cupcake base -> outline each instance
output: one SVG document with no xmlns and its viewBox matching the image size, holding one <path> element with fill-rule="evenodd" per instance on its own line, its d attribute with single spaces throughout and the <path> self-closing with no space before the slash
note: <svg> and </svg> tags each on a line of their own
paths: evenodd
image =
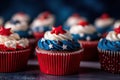
<svg viewBox="0 0 120 80">
<path fill-rule="evenodd" d="M 59 75 L 65 75 L 77 73 L 79 71 L 81 56 L 80 54 L 84 51 L 83 50 L 73 51 L 75 52 L 61 51 L 46 51 L 36 48 L 36 52 L 37 54 L 38 60 L 40 67 L 41 72 L 46 73 L 44 74 Z"/>
<path fill-rule="evenodd" d="M 98 48 L 99 52 L 99 56 L 100 60 L 101 68 L 102 69 L 108 72 L 115 73 L 119 73 L 120 75 L 120 52 L 106 51 L 99 49 Z"/>
<path fill-rule="evenodd" d="M 26 67 L 30 52 L 30 49 L 26 49 L 24 50 L 14 51 L 10 51 L 6 52 L 8 51 L 4 52 L 0 51 L 0 72 L 5 72 L 3 73 L 10 72 L 14 72 L 19 71 L 25 68 Z"/>
<path fill-rule="evenodd" d="M 78 41 L 82 46 L 84 49 L 84 51 L 82 55 L 82 61 L 98 61 L 99 57 L 98 56 L 98 50 L 97 49 L 98 41 Z"/>
</svg>

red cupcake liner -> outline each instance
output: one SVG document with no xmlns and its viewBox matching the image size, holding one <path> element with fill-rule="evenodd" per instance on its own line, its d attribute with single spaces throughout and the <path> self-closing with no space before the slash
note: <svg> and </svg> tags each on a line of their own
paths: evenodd
<svg viewBox="0 0 120 80">
<path fill-rule="evenodd" d="M 0 51 L 0 72 L 14 72 L 19 71 L 25 68 L 27 64 L 28 58 L 30 53 L 30 49 L 26 49 L 24 50 L 14 51 L 10 51 L 6 52 L 8 51 L 4 52 Z"/>
<path fill-rule="evenodd" d="M 29 41 L 31 50 L 30 54 L 30 58 L 35 58 L 35 48 L 37 45 L 37 40 L 34 38 L 30 38 L 28 39 Z"/>
<path fill-rule="evenodd" d="M 44 74 L 59 75 L 65 75 L 77 73 L 79 71 L 80 63 L 81 57 L 80 59 L 81 55 L 80 55 L 83 51 L 83 49 L 76 51 L 72 52 L 58 51 L 47 51 L 41 50 L 37 48 L 36 47 L 36 51 L 38 59 L 38 60 L 40 67 L 41 72 L 46 73 Z"/>
<path fill-rule="evenodd" d="M 98 41 L 78 41 L 84 49 L 84 51 L 82 55 L 82 61 L 98 61 L 99 57 L 98 56 L 98 50 L 97 49 Z"/>
<path fill-rule="evenodd" d="M 109 51 L 98 49 L 99 51 L 99 56 L 100 60 L 101 68 L 102 69 L 108 72 L 115 73 L 120 73 L 120 52 L 115 51 L 117 52 L 111 51 Z"/>
<path fill-rule="evenodd" d="M 44 32 L 34 32 L 33 34 L 36 39 L 38 40 L 42 38 L 43 36 L 44 38 Z"/>
</svg>

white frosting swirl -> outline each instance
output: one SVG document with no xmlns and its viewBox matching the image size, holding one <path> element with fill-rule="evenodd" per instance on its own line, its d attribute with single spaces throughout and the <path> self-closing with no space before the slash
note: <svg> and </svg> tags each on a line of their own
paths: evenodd
<svg viewBox="0 0 120 80">
<path fill-rule="evenodd" d="M 72 37 L 71 35 L 67 30 L 66 33 L 62 34 L 59 34 L 57 35 L 53 33 L 52 35 L 50 31 L 47 31 L 44 35 L 45 40 L 46 39 L 59 41 L 57 40 L 72 40 Z"/>
<path fill-rule="evenodd" d="M 111 31 L 107 34 L 106 39 L 112 41 L 116 41 L 120 40 L 120 34 L 116 34 L 116 32 L 115 31 Z"/>
<path fill-rule="evenodd" d="M 4 27 L 7 28 L 11 28 L 12 31 L 26 31 L 28 28 L 28 24 L 26 22 L 22 22 L 22 20 L 20 23 L 14 24 L 8 21 L 5 25 Z"/>
<path fill-rule="evenodd" d="M 96 27 L 101 27 L 102 28 L 103 27 L 107 27 L 113 24 L 114 20 L 112 18 L 104 19 L 99 18 L 95 20 L 95 23 Z"/>
<path fill-rule="evenodd" d="M 75 25 L 71 27 L 70 32 L 70 33 L 75 34 L 81 34 L 79 35 L 84 34 L 92 34 L 97 31 L 96 30 L 92 25 L 81 26 L 83 25 Z"/>
<path fill-rule="evenodd" d="M 86 19 L 82 17 L 76 17 L 73 16 L 69 17 L 65 24 L 70 26 L 78 24 L 80 21 L 86 21 Z"/>
<path fill-rule="evenodd" d="M 38 19 L 40 18 L 35 19 L 31 25 L 31 27 L 35 27 L 40 26 L 40 27 L 51 26 L 51 28 L 54 24 L 55 19 L 53 15 L 50 15 L 48 18 L 44 19 Z"/>
<path fill-rule="evenodd" d="M 12 33 L 11 35 L 7 36 L 0 35 L 0 44 L 4 45 L 9 48 L 15 48 L 16 50 L 17 46 L 18 45 L 24 48 L 28 46 L 29 45 L 29 41 L 28 40 L 24 38 L 20 39 L 19 35 L 16 33 Z"/>
<path fill-rule="evenodd" d="M 15 13 L 17 14 L 13 15 L 12 20 L 17 20 L 22 21 L 25 22 L 23 21 L 27 22 L 31 19 L 30 18 L 27 14 L 23 13 Z"/>
</svg>

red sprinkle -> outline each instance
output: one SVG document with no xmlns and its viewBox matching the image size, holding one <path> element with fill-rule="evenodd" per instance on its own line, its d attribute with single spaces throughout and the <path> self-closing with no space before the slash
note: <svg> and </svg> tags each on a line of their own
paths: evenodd
<svg viewBox="0 0 120 80">
<path fill-rule="evenodd" d="M 51 32 L 51 34 L 56 34 L 57 35 L 61 33 L 62 34 L 66 33 L 66 31 L 62 29 L 62 26 L 58 26 L 60 27 L 54 27 Z"/>
<path fill-rule="evenodd" d="M 89 24 L 87 21 L 81 21 L 77 24 L 79 25 L 82 25 L 84 27 Z"/>
<path fill-rule="evenodd" d="M 11 30 L 11 28 L 7 28 L 7 29 L 2 26 L 0 28 L 0 35 L 9 36 L 11 34 L 12 34 L 10 30 Z"/>
<path fill-rule="evenodd" d="M 75 17 L 79 17 L 81 16 L 77 13 L 75 13 L 71 16 Z"/>
<path fill-rule="evenodd" d="M 51 13 L 47 11 L 43 13 L 44 14 L 39 17 L 39 18 L 43 20 L 48 18 L 50 14 Z"/>
<path fill-rule="evenodd" d="M 24 16 L 26 14 L 24 12 L 21 12 L 17 13 L 17 15 Z"/>
<path fill-rule="evenodd" d="M 103 13 L 105 14 L 102 14 L 100 18 L 104 19 L 108 19 L 110 17 L 107 13 Z"/>
<path fill-rule="evenodd" d="M 120 25 L 119 27 L 114 29 L 114 31 L 117 33 L 115 34 L 119 34 L 120 32 Z"/>
</svg>

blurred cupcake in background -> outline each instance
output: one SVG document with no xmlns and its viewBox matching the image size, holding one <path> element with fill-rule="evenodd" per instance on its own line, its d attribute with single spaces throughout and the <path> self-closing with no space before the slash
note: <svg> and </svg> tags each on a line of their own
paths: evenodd
<svg viewBox="0 0 120 80">
<path fill-rule="evenodd" d="M 14 72 L 19 71 L 25 68 L 27 64 L 28 58 L 30 54 L 30 47 L 28 39 L 24 38 L 20 38 L 20 36 L 16 33 L 13 32 L 10 28 L 6 29 L 4 27 L 0 27 L 0 72 Z"/>
<path fill-rule="evenodd" d="M 30 20 L 30 16 L 27 14 L 23 12 L 19 12 L 15 14 L 14 14 L 11 19 L 15 21 L 18 21 L 27 22 L 27 24 Z"/>
<path fill-rule="evenodd" d="M 36 45 L 37 41 L 32 35 L 32 31 L 31 31 L 29 26 L 27 22 L 23 21 L 15 20 L 11 20 L 7 22 L 6 22 L 4 27 L 7 28 L 11 28 L 11 30 L 18 34 L 20 34 L 18 35 L 22 38 L 27 38 L 29 40 L 32 51 L 31 52 L 31 58 L 33 56 L 34 58 L 34 52 L 35 48 L 34 48 Z"/>
<path fill-rule="evenodd" d="M 69 30 L 71 26 L 78 24 L 80 21 L 86 21 L 86 18 L 80 16 L 80 15 L 76 13 L 74 14 L 68 18 L 66 22 L 65 21 L 65 25 L 63 27 L 64 29 Z"/>
<path fill-rule="evenodd" d="M 28 31 L 30 31 L 29 28 L 28 23 L 24 21 L 15 20 L 11 20 L 5 23 L 5 28 L 12 28 L 10 29 L 14 31 L 14 32 L 19 34 L 21 38 L 22 37 L 26 37 L 29 38 L 31 35 L 32 34 Z"/>
<path fill-rule="evenodd" d="M 108 33 L 106 37 L 101 39 L 98 44 L 99 56 L 100 58 L 101 68 L 106 71 L 114 73 L 120 73 L 120 26 L 116 27 L 118 28 L 114 28 L 114 30 L 109 32 Z"/>
<path fill-rule="evenodd" d="M 53 15 L 49 12 L 44 12 L 42 13 L 35 19 L 31 25 L 31 28 L 33 32 L 34 37 L 38 40 L 38 39 L 42 38 L 45 32 L 49 30 L 51 30 L 51 28 L 53 25 L 55 21 L 55 19 L 54 15 Z"/>
<path fill-rule="evenodd" d="M 37 55 L 40 68 L 41 72 L 46 73 L 44 74 L 60 75 L 64 75 L 77 73 L 79 70 L 81 57 L 80 59 L 81 55 L 81 52 L 82 54 L 83 50 L 81 46 L 77 41 L 73 40 L 72 35 L 67 31 L 62 29 L 62 26 L 58 26 L 60 27 L 53 28 L 53 30 L 52 31 L 48 31 L 45 33 L 43 38 L 38 41 L 38 47 L 36 47 L 36 51 Z"/>
<path fill-rule="evenodd" d="M 98 53 L 97 48 L 98 40 L 99 40 L 101 35 L 98 33 L 97 32 L 94 26 L 90 24 L 86 21 L 80 21 L 79 24 L 75 25 L 70 28 L 70 32 L 73 36 L 74 39 L 78 40 L 80 44 L 81 44 L 84 49 L 83 57 L 82 60 L 89 61 L 98 60 Z"/>
<path fill-rule="evenodd" d="M 114 19 L 113 18 L 108 15 L 110 14 L 105 13 L 103 14 L 98 18 L 95 20 L 95 25 L 98 32 L 104 35 L 105 33 L 111 31 L 114 23 Z"/>
</svg>

